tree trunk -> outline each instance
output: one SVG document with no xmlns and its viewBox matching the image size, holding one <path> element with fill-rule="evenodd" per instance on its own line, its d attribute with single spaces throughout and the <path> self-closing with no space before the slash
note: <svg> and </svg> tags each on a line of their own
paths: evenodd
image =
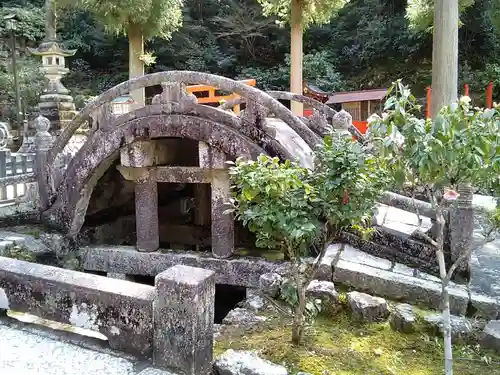
<svg viewBox="0 0 500 375">
<path fill-rule="evenodd" d="M 292 335 L 292 343 L 296 345 L 300 345 L 302 340 L 304 328 L 304 316 L 306 305 L 305 292 L 305 288 L 302 284 L 298 284 L 297 289 L 298 296 L 299 298 L 299 302 L 295 309 L 295 312 L 293 320 Z"/>
<path fill-rule="evenodd" d="M 441 281 L 442 283 L 442 293 L 441 297 L 442 307 L 443 331 L 444 340 L 445 368 L 445 375 L 453 375 L 453 359 L 451 337 L 450 299 L 449 301 L 448 287 L 449 281 L 447 277 L 447 273 L 444 252 L 444 233 L 445 219 L 441 207 L 436 205 L 437 236 L 436 243 L 437 241 L 436 256 L 438 261 Z"/>
<path fill-rule="evenodd" d="M 291 66 L 290 75 L 290 92 L 298 94 L 303 94 L 303 36 L 302 13 L 302 5 L 300 0 L 292 0 L 291 5 L 291 20 L 290 24 L 291 28 L 291 43 L 290 62 Z M 291 100 L 291 110 L 296 115 L 303 116 L 303 104 Z"/>
<path fill-rule="evenodd" d="M 442 301 L 443 305 L 442 310 L 443 324 L 443 328 L 445 359 L 445 375 L 453 375 L 453 364 L 452 341 L 451 325 L 450 312 L 450 301 L 448 291 L 447 292 L 448 282 L 447 284 L 442 286 Z"/>
<path fill-rule="evenodd" d="M 129 26 L 128 30 L 129 48 L 129 79 L 142 76 L 144 75 L 144 63 L 140 60 L 140 56 L 144 53 L 144 43 L 142 31 L 138 28 L 133 26 Z M 145 92 L 144 88 L 132 91 L 130 94 L 133 100 L 137 103 L 136 108 L 141 107 L 145 105 Z"/>
<path fill-rule="evenodd" d="M 434 118 L 443 106 L 448 105 L 452 102 L 457 100 L 458 80 L 458 35 L 459 13 L 458 0 L 435 0 L 433 36 L 432 71 L 432 86 L 431 117 Z"/>
<path fill-rule="evenodd" d="M 299 269 L 300 265 L 297 259 L 293 259 L 292 264 L 294 275 L 298 296 L 298 304 L 295 309 L 293 320 L 292 335 L 292 343 L 296 345 L 300 345 L 302 340 L 303 333 L 304 327 L 304 316 L 306 305 L 306 298 L 305 294 L 307 286 L 303 283 L 300 273 Z"/>
</svg>

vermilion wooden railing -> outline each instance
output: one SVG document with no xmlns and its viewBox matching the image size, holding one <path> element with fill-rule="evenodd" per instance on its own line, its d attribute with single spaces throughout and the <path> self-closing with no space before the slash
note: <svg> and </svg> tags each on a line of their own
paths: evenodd
<svg viewBox="0 0 500 375">
<path fill-rule="evenodd" d="M 216 95 L 218 89 L 215 87 L 204 85 L 192 85 L 186 87 L 186 91 L 191 94 L 197 96 L 198 103 L 203 104 L 215 104 L 220 103 L 223 101 L 228 101 L 233 100 L 239 97 L 239 95 L 234 93 L 227 95 Z M 255 86 L 257 80 L 253 79 L 239 81 L 251 86 Z M 237 114 L 238 114 L 240 110 L 240 105 L 235 105 L 232 110 Z M 209 95 L 199 96 L 194 93 L 204 93 Z"/>
</svg>

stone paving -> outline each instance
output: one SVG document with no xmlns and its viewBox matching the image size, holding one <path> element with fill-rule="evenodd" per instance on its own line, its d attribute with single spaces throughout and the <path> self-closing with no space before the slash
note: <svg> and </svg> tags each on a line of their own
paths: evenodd
<svg viewBox="0 0 500 375">
<path fill-rule="evenodd" d="M 0 320 L 0 375 L 33 375 L 37 374 L 52 375 L 94 375 L 98 374 L 107 375 L 176 375 L 170 372 L 157 369 L 150 367 L 148 363 L 139 361 L 129 356 L 123 356 L 109 350 L 91 344 L 83 345 L 84 339 L 80 336 L 80 341 L 76 340 L 64 339 L 61 335 L 19 323 L 13 322 L 9 320 Z"/>
</svg>

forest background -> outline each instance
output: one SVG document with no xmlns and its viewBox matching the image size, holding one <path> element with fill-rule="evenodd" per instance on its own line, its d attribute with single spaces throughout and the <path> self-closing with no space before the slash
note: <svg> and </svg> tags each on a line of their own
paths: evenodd
<svg viewBox="0 0 500 375">
<path fill-rule="evenodd" d="M 409 84 L 416 95 L 422 97 L 431 80 L 432 33 L 425 29 L 411 27 L 407 14 L 407 0 L 351 0 L 328 24 L 307 29 L 304 35 L 304 79 L 326 91 L 350 91 L 373 88 L 387 87 L 398 78 Z M 273 17 L 263 17 L 261 7 L 256 0 L 186 0 L 183 9 L 183 26 L 168 40 L 157 39 L 146 43 L 146 51 L 155 55 L 155 62 L 145 68 L 148 73 L 167 70 L 193 70 L 213 73 L 239 79 L 254 78 L 261 89 L 288 90 L 290 36 L 289 27 L 280 27 Z M 75 9 L 58 11 L 58 34 L 65 47 L 79 50 L 70 63 L 71 72 L 64 80 L 65 86 L 70 89 L 78 108 L 83 107 L 92 97 L 117 84 L 128 79 L 128 42 L 125 36 L 109 34 L 91 13 Z M 459 85 L 469 84 L 471 96 L 477 105 L 484 106 L 486 85 L 492 80 L 494 84 L 494 99 L 500 95 L 500 26 L 494 5 L 497 0 L 476 0 L 461 16 L 461 26 L 459 32 Z M 23 106 L 28 118 L 34 113 L 43 84 L 38 59 L 28 55 L 26 47 L 36 47 L 44 37 L 44 0 L 3 0 L 0 17 L 14 11 L 20 19 L 16 34 L 18 61 Z M 15 98 L 11 68 L 9 33 L 4 24 L 0 24 L 0 121 L 8 121 L 13 117 Z"/>
</svg>

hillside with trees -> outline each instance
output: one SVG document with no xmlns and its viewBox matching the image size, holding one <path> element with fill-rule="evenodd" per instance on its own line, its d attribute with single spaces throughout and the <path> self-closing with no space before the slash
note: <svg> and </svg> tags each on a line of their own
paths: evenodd
<svg viewBox="0 0 500 375">
<path fill-rule="evenodd" d="M 432 34 L 424 16 L 413 18 L 407 6 L 425 9 L 426 0 L 408 2 L 404 0 L 352 0 L 343 7 L 331 22 L 320 26 L 312 25 L 304 31 L 304 79 L 326 90 L 355 90 L 389 86 L 395 79 L 402 78 L 417 96 L 422 96 L 431 79 Z M 288 89 L 290 78 L 290 28 L 280 26 L 278 18 L 263 16 L 262 6 L 255 0 L 186 0 L 182 10 L 182 26 L 167 39 L 160 37 L 145 41 L 145 54 L 150 57 L 145 72 L 176 69 L 204 71 L 236 78 L 255 78 L 259 87 L 266 89 Z M 58 35 L 67 48 L 78 48 L 77 54 L 70 62 L 71 72 L 65 79 L 65 84 L 72 92 L 78 105 L 83 106 L 85 99 L 129 78 L 129 48 L 127 36 L 111 32 L 94 12 L 70 7 L 58 10 Z M 486 85 L 491 79 L 500 95 L 500 63 L 498 39 L 500 28 L 497 22 L 496 0 L 477 0 L 463 9 L 459 38 L 460 63 L 459 74 L 460 84 L 468 83 L 478 104 L 483 105 Z M 41 85 L 37 83 L 39 75 L 36 70 L 37 59 L 27 56 L 26 46 L 36 46 L 43 36 L 43 0 L 12 0 L 4 3 L 0 11 L 2 17 L 8 13 L 16 13 L 21 20 L 17 34 L 22 94 L 28 114 L 34 108 Z M 10 73 L 10 50 L 8 34 L 4 24 L 0 24 L 0 114 L 4 120 L 10 116 L 9 108 L 14 96 Z"/>
</svg>

